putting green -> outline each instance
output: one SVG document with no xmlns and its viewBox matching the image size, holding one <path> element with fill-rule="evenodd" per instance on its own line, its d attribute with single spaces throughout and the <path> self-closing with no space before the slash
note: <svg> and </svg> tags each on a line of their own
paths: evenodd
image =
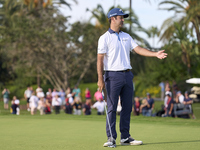
<svg viewBox="0 0 200 150">
<path fill-rule="evenodd" d="M 57 115 L 51 114 L 53 115 L 35 116 L 27 115 L 23 115 L 19 116 L 11 115 L 0 116 L 0 149 L 3 150 L 72 150 L 91 150 L 107 149 L 102 146 L 105 141 L 106 143 L 105 124 L 105 116 L 99 116 L 95 115 L 89 116 L 79 116 L 67 115 L 63 114 Z M 117 144 L 117 149 L 121 149 L 148 150 L 167 150 L 171 149 L 182 150 L 198 150 L 200 146 L 200 126 L 198 125 L 199 121 L 195 123 L 187 123 L 189 120 L 178 119 L 158 118 L 132 117 L 131 124 L 131 133 L 132 137 L 138 140 L 142 140 L 144 144 L 140 146 L 119 146 L 120 133 L 119 135 L 118 120 L 117 123 L 117 129 L 118 133 Z"/>
</svg>

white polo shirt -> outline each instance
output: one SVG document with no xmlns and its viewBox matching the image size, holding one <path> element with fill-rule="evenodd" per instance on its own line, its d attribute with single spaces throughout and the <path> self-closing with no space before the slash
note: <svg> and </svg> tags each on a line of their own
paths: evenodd
<svg viewBox="0 0 200 150">
<path fill-rule="evenodd" d="M 183 97 L 182 93 L 179 97 L 179 102 L 182 103 L 183 103 L 184 99 L 184 95 Z"/>
<path fill-rule="evenodd" d="M 119 34 L 109 28 L 109 30 L 100 37 L 98 43 L 98 54 L 105 54 L 104 59 L 104 70 L 107 71 L 120 71 L 129 69 L 133 69 L 132 68 L 130 64 L 130 53 L 134 48 L 138 46 L 135 42 L 130 35 L 124 32 L 120 31 Z"/>
</svg>

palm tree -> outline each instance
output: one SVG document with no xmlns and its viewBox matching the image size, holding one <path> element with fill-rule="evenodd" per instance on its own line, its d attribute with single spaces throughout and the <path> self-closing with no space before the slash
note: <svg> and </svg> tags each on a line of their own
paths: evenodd
<svg viewBox="0 0 200 150">
<path fill-rule="evenodd" d="M 155 37 L 156 37 L 159 35 L 159 31 L 157 27 L 151 26 L 153 27 L 151 27 L 148 29 L 149 33 L 149 37 L 152 38 L 152 47 L 155 47 Z"/>
<path fill-rule="evenodd" d="M 193 42 L 188 38 L 188 34 L 189 35 L 193 34 L 190 32 L 192 32 L 191 30 L 187 30 L 187 28 L 186 28 L 182 25 L 176 22 L 175 21 L 174 26 L 175 29 L 173 35 L 170 39 L 170 43 L 173 45 L 175 43 L 179 45 L 180 45 L 181 51 L 182 51 L 181 53 L 181 57 L 182 61 L 187 67 L 187 72 L 190 77 L 191 73 L 191 71 L 190 73 L 191 67 L 191 57 L 190 59 L 193 49 L 194 49 Z"/>
<path fill-rule="evenodd" d="M 149 43 L 144 39 L 139 36 L 136 32 L 143 32 L 147 34 L 149 34 L 149 32 L 143 28 L 138 20 L 138 18 L 136 14 L 135 14 L 133 10 L 131 10 L 131 15 L 130 19 L 125 20 L 124 24 L 130 24 L 132 29 L 131 32 L 129 30 L 125 25 L 123 30 L 127 32 L 139 42 L 146 45 L 148 47 L 150 47 Z M 109 27 L 109 23 L 107 17 L 107 13 L 105 13 L 105 12 L 101 5 L 97 5 L 97 8 L 96 8 L 92 10 L 87 9 L 88 12 L 89 10 L 92 14 L 91 18 L 89 19 L 95 18 L 96 20 L 96 26 L 102 29 L 103 29 L 104 33 Z M 122 8 L 126 14 L 127 11 L 127 13 L 129 12 L 129 8 L 126 8 L 124 10 L 121 6 L 117 6 L 118 8 Z M 109 10 L 113 9 L 114 7 L 113 5 Z"/>
<path fill-rule="evenodd" d="M 92 10 L 89 10 L 88 8 L 85 10 L 91 12 L 92 14 L 91 18 L 88 20 L 91 21 L 94 17 L 96 20 L 96 26 L 101 29 L 105 29 L 104 30 L 108 28 L 109 26 L 109 22 L 107 18 L 107 14 L 105 12 L 103 8 L 99 3 L 97 6 L 98 7 Z M 109 8 L 111 9 L 114 7 Z"/>
<path fill-rule="evenodd" d="M 200 45 L 200 5 L 199 0 L 173 0 L 169 1 L 167 0 L 163 0 L 159 5 L 169 4 L 173 5 L 169 8 L 162 8 L 162 9 L 175 12 L 174 16 L 166 20 L 165 21 L 162 26 L 161 29 L 161 30 L 165 30 L 164 31 L 161 36 L 161 40 L 165 41 L 166 40 L 167 40 L 172 36 L 175 29 L 173 25 L 174 22 L 178 22 L 183 25 L 187 28 L 191 28 L 195 31 L 197 40 L 199 45 Z"/>
<path fill-rule="evenodd" d="M 50 5 L 54 4 L 54 6 L 57 5 L 65 5 L 69 7 L 71 10 L 71 4 L 65 0 L 24 0 L 24 4 L 28 5 L 35 8 L 39 8 L 41 7 L 45 8 L 49 5 Z M 72 1 L 76 3 L 77 3 L 77 0 L 70 0 Z"/>
</svg>

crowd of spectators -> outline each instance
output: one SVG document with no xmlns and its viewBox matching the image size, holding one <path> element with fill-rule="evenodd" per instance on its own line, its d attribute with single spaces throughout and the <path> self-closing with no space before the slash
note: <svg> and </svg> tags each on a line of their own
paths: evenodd
<svg viewBox="0 0 200 150">
<path fill-rule="evenodd" d="M 192 107 L 193 100 L 188 96 L 188 91 L 185 91 L 183 96 L 182 92 L 179 89 L 177 84 L 174 80 L 173 82 L 172 89 L 169 84 L 166 84 L 165 88 L 165 92 L 164 105 L 163 109 L 159 112 L 162 117 L 177 117 L 186 118 L 190 118 L 190 116 L 194 119 L 196 118 L 193 112 Z"/>
<path fill-rule="evenodd" d="M 149 93 L 147 93 L 146 98 L 140 99 L 139 97 L 135 97 L 134 100 L 133 113 L 134 115 L 138 115 L 142 114 L 144 116 L 150 116 L 169 117 L 173 117 L 190 118 L 190 117 L 194 119 L 196 118 L 193 112 L 192 107 L 193 100 L 188 96 L 188 91 L 185 91 L 184 96 L 181 92 L 178 87 L 177 83 L 174 81 L 171 89 L 169 82 L 163 83 L 165 82 L 160 83 L 159 85 L 161 88 L 161 100 L 165 101 L 164 102 L 161 106 L 161 109 L 159 110 L 154 110 L 154 100 Z M 164 92 L 164 96 L 163 94 Z"/>
<path fill-rule="evenodd" d="M 102 93 L 97 90 L 94 95 L 93 102 L 92 101 L 92 97 L 89 88 L 86 87 L 85 94 L 84 104 L 81 99 L 81 90 L 76 85 L 73 89 L 69 88 L 65 91 L 61 89 L 60 91 L 53 89 L 49 88 L 45 94 L 42 88 L 39 85 L 35 91 L 34 91 L 32 87 L 27 87 L 24 93 L 25 98 L 27 103 L 26 106 L 31 115 L 36 114 L 39 110 L 40 115 L 49 114 L 53 113 L 58 114 L 62 111 L 68 114 L 81 115 L 81 114 L 88 115 L 92 113 L 91 109 L 97 109 L 97 115 L 104 115 L 105 107 L 106 103 L 103 100 Z M 183 109 L 188 108 L 192 110 L 192 102 L 193 103 L 192 99 L 188 96 L 187 90 L 184 95 L 179 91 L 176 83 L 174 82 L 173 88 L 176 90 L 171 90 L 169 83 L 165 83 L 165 93 L 163 97 L 164 102 L 159 111 L 154 110 L 154 99 L 152 98 L 150 93 L 146 93 L 146 98 L 135 97 L 133 103 L 133 114 L 137 116 L 141 115 L 149 117 L 151 116 L 170 117 L 180 117 L 184 112 L 184 110 L 180 111 L 175 111 L 180 108 L 180 103 Z M 13 96 L 10 109 L 12 114 L 20 115 L 20 100 L 15 96 Z M 2 92 L 4 104 L 4 109 L 8 109 L 9 96 L 10 92 L 6 87 Z M 121 107 L 121 102 L 119 96 L 119 102 L 117 108 L 117 114 L 120 115 Z M 192 111 L 190 114 L 192 118 L 196 118 Z"/>
<path fill-rule="evenodd" d="M 102 94 L 97 90 L 94 95 L 94 106 L 92 103 L 92 97 L 89 88 L 86 88 L 85 93 L 85 98 L 84 103 L 82 102 L 81 97 L 81 89 L 76 86 L 75 85 L 74 89 L 69 88 L 65 91 L 61 89 L 60 91 L 53 89 L 53 91 L 50 87 L 46 93 L 45 94 L 43 90 L 39 85 L 35 91 L 34 91 L 32 87 L 27 87 L 27 88 L 24 93 L 24 97 L 26 100 L 26 108 L 28 112 L 32 115 L 34 115 L 39 111 L 40 115 L 49 114 L 53 113 L 58 114 L 62 111 L 68 114 L 80 115 L 82 114 L 86 115 L 90 115 L 91 113 L 91 109 L 96 109 L 98 115 L 103 115 L 105 106 L 104 105 Z M 11 102 L 10 113 L 19 115 L 20 113 L 20 100 L 15 96 L 14 96 Z M 9 100 L 9 94 L 10 94 L 9 90 L 5 88 L 2 92 L 3 96 L 4 104 L 4 109 L 8 109 L 9 105 L 8 106 Z"/>
</svg>

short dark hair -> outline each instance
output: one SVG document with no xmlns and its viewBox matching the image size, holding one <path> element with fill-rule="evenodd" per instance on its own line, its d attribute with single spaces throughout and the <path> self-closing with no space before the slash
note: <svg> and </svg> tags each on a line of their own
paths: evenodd
<svg viewBox="0 0 200 150">
<path fill-rule="evenodd" d="M 111 18 L 113 17 L 109 18 L 109 24 L 111 24 Z M 116 16 L 112 16 L 116 19 L 118 17 Z"/>
</svg>

